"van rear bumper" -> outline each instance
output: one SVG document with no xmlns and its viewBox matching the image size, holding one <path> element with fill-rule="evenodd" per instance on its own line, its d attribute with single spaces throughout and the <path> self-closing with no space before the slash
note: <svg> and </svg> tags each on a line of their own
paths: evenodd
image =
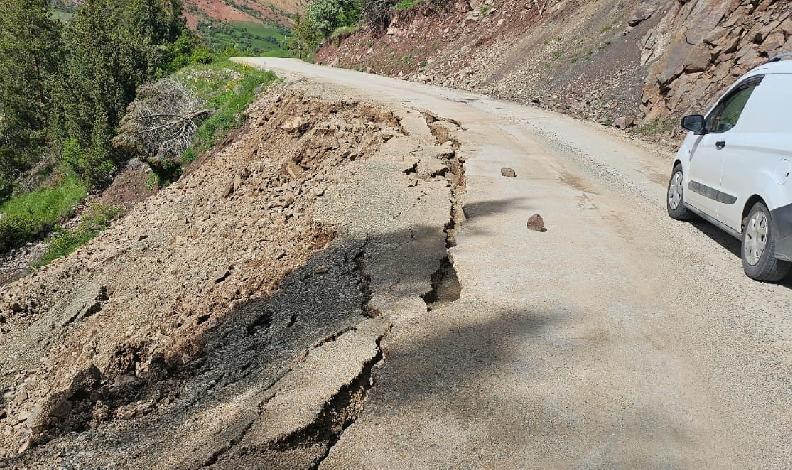
<svg viewBox="0 0 792 470">
<path fill-rule="evenodd" d="M 788 261 L 792 261 L 792 204 L 790 204 L 771 211 L 772 219 L 776 229 L 775 257 L 782 260 Z"/>
</svg>

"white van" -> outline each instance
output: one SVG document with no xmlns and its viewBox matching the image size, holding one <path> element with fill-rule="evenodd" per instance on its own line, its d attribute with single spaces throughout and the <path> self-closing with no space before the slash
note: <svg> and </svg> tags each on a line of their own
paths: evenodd
<svg viewBox="0 0 792 470">
<path fill-rule="evenodd" d="M 784 54 L 751 71 L 737 81 L 705 116 L 695 115 L 683 117 L 682 127 L 690 131 L 676 156 L 667 194 L 668 215 L 676 219 L 687 219 L 696 214 L 742 240 L 742 262 L 746 274 L 756 280 L 776 282 L 785 277 L 792 267 L 792 184 L 789 180 L 792 169 L 792 68 L 792 54 Z"/>
</svg>

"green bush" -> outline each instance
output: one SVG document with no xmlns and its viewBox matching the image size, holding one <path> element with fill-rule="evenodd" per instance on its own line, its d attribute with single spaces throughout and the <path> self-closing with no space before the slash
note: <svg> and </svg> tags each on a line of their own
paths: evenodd
<svg viewBox="0 0 792 470">
<path fill-rule="evenodd" d="M 355 0 L 315 0 L 306 8 L 306 16 L 310 24 L 321 33 L 324 38 L 328 39 L 336 29 L 356 25 L 360 17 L 360 3 Z"/>
<path fill-rule="evenodd" d="M 395 4 L 393 8 L 395 10 L 401 11 L 402 10 L 407 10 L 412 8 L 424 2 L 421 0 L 402 0 Z"/>
<path fill-rule="evenodd" d="M 82 148 L 76 138 L 69 138 L 64 141 L 61 157 L 62 162 L 70 168 L 75 174 L 79 175 L 88 186 L 92 188 L 96 188 L 101 187 L 110 181 L 115 166 L 110 155 L 109 145 L 100 142 L 93 146 L 86 148 Z"/>
</svg>

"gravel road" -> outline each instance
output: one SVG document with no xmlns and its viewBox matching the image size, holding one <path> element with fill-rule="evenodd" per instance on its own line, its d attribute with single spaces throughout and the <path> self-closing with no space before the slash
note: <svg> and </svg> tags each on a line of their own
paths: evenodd
<svg viewBox="0 0 792 470">
<path fill-rule="evenodd" d="M 482 96 L 288 60 L 243 59 L 251 65 L 273 69 L 279 74 L 340 86 L 383 104 L 423 110 L 460 122 L 463 130 L 457 133 L 466 167 L 465 219 L 449 252 L 462 289 L 458 301 L 437 304 L 424 315 L 404 317 L 380 308 L 394 326 L 381 343 L 384 358 L 374 372 L 375 383 L 360 417 L 342 433 L 320 468 L 784 468 L 792 462 L 792 292 L 790 283 L 779 285 L 755 283 L 742 275 L 738 243 L 704 223 L 680 223 L 666 217 L 663 196 L 671 158 L 609 130 L 542 110 L 502 102 Z M 545 233 L 525 230 L 528 217 L 539 212 L 547 223 Z M 501 177 L 501 167 L 513 168 L 517 178 Z"/>
</svg>

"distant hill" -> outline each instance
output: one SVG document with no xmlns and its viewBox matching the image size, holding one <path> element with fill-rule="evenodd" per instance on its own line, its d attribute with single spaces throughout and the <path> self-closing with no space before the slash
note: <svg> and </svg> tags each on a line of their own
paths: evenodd
<svg viewBox="0 0 792 470">
<path fill-rule="evenodd" d="M 235 47 L 240 50 L 256 54 L 269 55 L 284 55 L 285 42 L 296 15 L 303 10 L 307 0 L 184 0 L 184 16 L 190 28 L 199 32 L 213 49 L 222 50 L 229 46 Z M 81 0 L 51 0 L 50 4 L 55 18 L 66 21 L 70 20 L 75 9 Z"/>
<path fill-rule="evenodd" d="M 273 0 L 269 1 L 259 0 L 185 0 L 185 16 L 190 27 L 195 29 L 202 20 L 207 22 L 252 23 L 270 24 L 275 22 L 285 26 L 292 26 L 294 15 L 303 9 L 303 0 Z"/>
</svg>

